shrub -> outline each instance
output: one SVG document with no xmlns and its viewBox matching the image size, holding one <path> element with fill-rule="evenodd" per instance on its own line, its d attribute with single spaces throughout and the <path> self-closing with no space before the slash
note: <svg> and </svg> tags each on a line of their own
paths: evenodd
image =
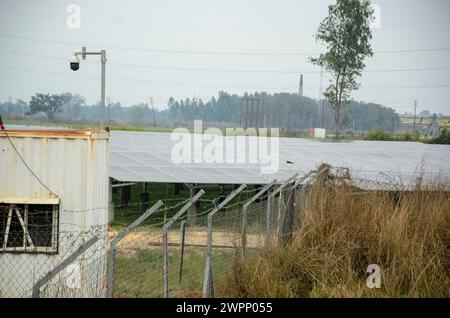
<svg viewBox="0 0 450 318">
<path fill-rule="evenodd" d="M 298 204 L 299 208 L 297 216 L 299 225 L 293 234 L 293 239 L 287 246 L 274 248 L 261 256 L 236 263 L 234 269 L 218 287 L 223 296 L 240 297 L 450 297 L 450 215 L 448 210 L 450 202 L 449 194 L 440 182 L 427 189 L 419 188 L 406 192 L 362 191 L 345 182 L 336 182 L 330 185 L 330 178 L 325 177 L 307 193 L 304 204 Z M 381 269 L 381 289 L 369 289 L 365 283 L 369 274 L 365 272 L 369 264 L 378 264 Z"/>
<path fill-rule="evenodd" d="M 381 129 L 377 129 L 377 130 L 372 131 L 365 135 L 363 139 L 366 140 L 373 140 L 388 141 L 393 140 L 393 138 L 391 134 Z"/>
<path fill-rule="evenodd" d="M 450 132 L 447 128 L 443 128 L 441 131 L 440 135 L 436 137 L 429 140 L 428 139 L 428 143 L 433 144 L 450 144 Z"/>
</svg>

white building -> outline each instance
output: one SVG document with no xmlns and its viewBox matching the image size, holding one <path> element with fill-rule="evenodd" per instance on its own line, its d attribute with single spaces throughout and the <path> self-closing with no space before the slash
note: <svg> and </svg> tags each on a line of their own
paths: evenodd
<svg viewBox="0 0 450 318">
<path fill-rule="evenodd" d="M 106 230 L 108 214 L 108 179 L 109 137 L 108 132 L 81 130 L 11 130 L 0 133 L 0 297 L 29 297 L 35 283 L 80 246 L 81 243 L 96 235 L 100 240 L 74 262 L 71 266 L 40 289 L 43 296 L 98 297 L 104 292 L 106 241 Z"/>
</svg>

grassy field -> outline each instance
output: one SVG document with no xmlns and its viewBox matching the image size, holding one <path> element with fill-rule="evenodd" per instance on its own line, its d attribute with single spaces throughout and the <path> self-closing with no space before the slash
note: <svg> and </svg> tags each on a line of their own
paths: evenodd
<svg viewBox="0 0 450 318">
<path fill-rule="evenodd" d="M 76 129 L 87 129 L 98 128 L 98 124 L 68 123 L 63 122 L 59 123 L 52 122 L 38 121 L 9 120 L 8 119 L 7 124 L 14 125 L 42 126 L 57 127 L 62 127 Z M 131 125 L 117 124 L 112 124 L 110 127 L 111 130 L 128 131 L 154 132 L 165 132 L 169 133 L 173 131 L 173 128 L 169 127 L 135 126 Z"/>
<path fill-rule="evenodd" d="M 119 251 L 116 261 L 115 284 L 115 297 L 162 297 L 163 293 L 163 258 L 161 249 L 146 250 L 137 251 L 131 255 L 125 255 Z M 201 297 L 203 279 L 205 263 L 205 248 L 186 248 L 183 263 L 183 274 L 181 283 L 179 279 L 180 257 L 179 249 L 170 248 L 169 255 L 169 287 L 170 297 Z M 223 275 L 231 270 L 233 264 L 234 254 L 234 250 L 227 249 L 219 250 L 213 250 L 213 271 L 215 276 L 215 280 L 220 280 Z"/>
<path fill-rule="evenodd" d="M 233 268 L 219 288 L 221 296 L 230 297 L 450 297 L 450 197 L 445 180 L 436 180 L 435 185 L 427 188 L 417 188 L 411 192 L 362 191 L 336 179 L 332 186 L 327 179 L 316 183 L 306 197 L 305 205 L 299 205 L 296 217 L 296 228 L 289 244 L 275 248 L 266 254 L 253 259 L 246 260 Z M 369 264 L 377 264 L 381 271 L 381 288 L 369 288 L 366 284 L 369 274 L 367 270 Z"/>
<path fill-rule="evenodd" d="M 176 208 L 163 211 L 149 218 L 141 225 L 131 233 L 126 236 L 117 246 L 115 279 L 115 297 L 161 297 L 163 289 L 163 257 L 161 236 L 159 230 L 163 223 L 164 217 L 168 218 L 178 211 L 181 205 Z M 169 288 L 171 297 L 200 297 L 202 287 L 205 263 L 206 247 L 206 215 L 197 218 L 198 227 L 187 227 L 186 240 L 182 282 L 179 278 L 180 257 L 179 240 L 179 224 L 174 224 L 169 236 Z M 233 264 L 238 251 L 234 248 L 235 244 L 235 238 L 240 235 L 240 231 L 236 227 L 236 221 L 233 217 L 236 210 L 231 209 L 222 211 L 215 219 L 213 237 L 213 263 L 214 281 L 218 284 L 224 276 L 232 270 Z M 116 232 L 129 224 L 141 215 L 139 207 L 139 195 L 143 188 L 143 184 L 134 184 L 132 188 L 130 204 L 128 207 L 120 207 L 120 190 L 113 194 L 113 200 L 115 204 L 115 220 L 110 229 L 111 237 Z M 168 207 L 188 198 L 190 193 L 187 187 L 183 187 L 179 195 L 175 195 L 171 184 L 160 184 L 150 183 L 148 189 L 152 202 L 160 199 L 167 203 Z M 255 234 L 257 225 L 251 223 L 253 215 L 249 215 L 248 245 L 247 256 L 259 253 L 259 236 Z M 198 208 L 198 214 L 211 208 L 211 201 L 221 193 L 219 187 L 208 187 Z M 231 202 L 231 204 L 244 201 L 251 194 L 246 193 Z M 223 187 L 226 194 L 233 190 L 232 185 L 227 185 Z"/>
</svg>

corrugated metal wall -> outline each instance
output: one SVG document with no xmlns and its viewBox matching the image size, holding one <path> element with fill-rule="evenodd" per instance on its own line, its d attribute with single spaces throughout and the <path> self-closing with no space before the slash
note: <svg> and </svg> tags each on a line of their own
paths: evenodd
<svg viewBox="0 0 450 318">
<path fill-rule="evenodd" d="M 59 231 L 64 231 L 77 233 L 96 225 L 100 226 L 106 231 L 108 212 L 109 171 L 109 141 L 107 132 L 101 132 L 79 131 L 75 133 L 26 131 L 9 131 L 10 140 L 0 131 L 0 203 L 6 199 L 10 201 L 16 198 L 32 198 L 37 201 L 54 197 L 32 174 L 26 167 L 12 146 L 11 141 L 32 170 L 46 186 L 60 198 Z M 31 288 L 34 282 L 61 260 L 61 255 L 0 253 L 0 291 L 7 297 L 18 297 L 31 295 Z M 59 251 L 70 252 L 64 244 L 60 239 Z M 98 252 L 104 254 L 105 250 L 100 248 Z M 104 240 L 98 244 L 106 245 Z M 72 251 L 78 246 L 71 246 Z"/>
</svg>

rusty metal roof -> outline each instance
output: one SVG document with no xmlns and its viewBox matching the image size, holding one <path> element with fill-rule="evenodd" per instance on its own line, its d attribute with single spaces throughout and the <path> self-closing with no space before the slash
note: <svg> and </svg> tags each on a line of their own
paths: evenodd
<svg viewBox="0 0 450 318">
<path fill-rule="evenodd" d="M 13 137 L 38 137 L 61 138 L 92 138 L 90 139 L 107 138 L 109 135 L 109 133 L 105 131 L 95 130 L 90 130 L 82 129 L 84 130 L 62 129 L 20 129 L 22 130 L 15 129 L 10 130 L 5 130 L 8 136 Z M 6 137 L 6 134 L 4 132 L 0 132 L 0 137 Z"/>
</svg>

